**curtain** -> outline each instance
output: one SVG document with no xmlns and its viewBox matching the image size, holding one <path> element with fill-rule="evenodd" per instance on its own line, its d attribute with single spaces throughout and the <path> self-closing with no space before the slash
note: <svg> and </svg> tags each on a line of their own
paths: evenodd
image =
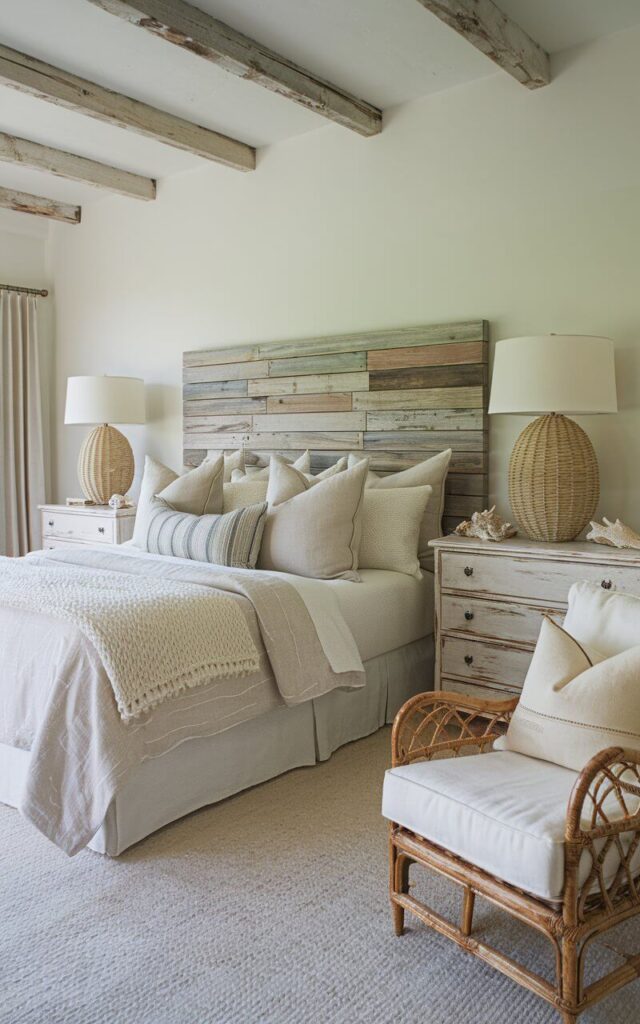
<svg viewBox="0 0 640 1024">
<path fill-rule="evenodd" d="M 41 546 L 39 505 L 45 502 L 45 477 L 42 423 L 42 401 L 39 372 L 36 297 L 0 289 L 0 554 L 18 556 Z"/>
</svg>

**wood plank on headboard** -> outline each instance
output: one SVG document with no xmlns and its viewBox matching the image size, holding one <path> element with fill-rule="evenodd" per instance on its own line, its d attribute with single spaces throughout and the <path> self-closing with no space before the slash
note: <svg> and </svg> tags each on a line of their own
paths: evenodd
<svg viewBox="0 0 640 1024">
<path fill-rule="evenodd" d="M 398 472 L 449 446 L 453 451 L 445 503 L 444 528 L 450 529 L 474 511 L 486 507 L 488 500 L 488 322 L 479 320 L 384 331 L 195 351 L 184 353 L 184 464 L 198 466 L 208 451 L 244 447 L 264 456 L 276 452 L 294 457 L 309 448 L 314 471 L 324 469 L 347 451 L 361 451 L 370 458 L 372 470 L 382 473 Z"/>
</svg>

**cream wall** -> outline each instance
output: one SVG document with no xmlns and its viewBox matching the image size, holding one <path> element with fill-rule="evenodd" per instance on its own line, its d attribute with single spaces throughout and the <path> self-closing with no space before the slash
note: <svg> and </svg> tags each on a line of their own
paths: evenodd
<svg viewBox="0 0 640 1024">
<path fill-rule="evenodd" d="M 144 205 L 113 197 L 86 208 L 81 227 L 53 226 L 49 250 L 50 272 L 55 282 L 57 325 L 58 497 L 77 492 L 74 463 L 84 429 L 61 426 L 65 379 L 70 374 L 101 372 L 142 375 L 149 384 L 148 426 L 129 429 L 139 463 L 145 450 L 177 467 L 181 460 L 181 352 L 187 349 L 482 317 L 491 321 L 493 338 L 551 332 L 606 334 L 616 339 L 620 415 L 583 420 L 597 448 L 602 472 L 602 513 L 621 516 L 640 529 L 640 273 L 640 136 L 636 124 L 640 87 L 640 31 L 629 30 L 555 58 L 553 85 L 531 93 L 501 74 L 392 110 L 379 137 L 366 141 L 334 126 L 261 151 L 257 173 L 246 175 L 211 166 L 161 182 L 157 203 Z M 507 512 L 506 470 L 510 446 L 526 420 L 501 416 L 492 421 L 491 491 L 501 510 Z"/>
<path fill-rule="evenodd" d="M 17 214 L 0 211 L 0 283 L 40 288 L 48 288 L 48 279 L 46 271 L 46 248 L 48 233 L 48 225 L 43 225 Z M 53 341 L 53 315 L 51 299 L 39 298 L 38 303 L 38 333 L 42 394 L 46 477 L 45 483 L 48 496 L 53 491 L 52 478 L 55 471 L 55 453 L 53 444 L 55 433 L 55 419 L 52 400 L 53 396 L 52 382 L 55 377 L 55 355 Z"/>
</svg>

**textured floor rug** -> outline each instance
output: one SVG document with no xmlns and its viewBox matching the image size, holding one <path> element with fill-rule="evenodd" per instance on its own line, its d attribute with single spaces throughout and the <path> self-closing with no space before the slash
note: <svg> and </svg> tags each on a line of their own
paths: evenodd
<svg viewBox="0 0 640 1024">
<path fill-rule="evenodd" d="M 423 1024 L 556 1024 L 558 1016 L 540 1000 L 414 921 L 403 938 L 393 936 L 387 897 L 386 828 L 379 814 L 382 773 L 388 761 L 389 730 L 340 750 L 323 766 L 298 770 L 169 826 L 113 861 L 86 851 L 71 861 L 25 823 L 14 810 L 0 806 L 0 1023 L 9 1024 L 388 1024 L 407 1021 Z M 551 948 L 544 939 L 480 902 L 476 917 L 478 929 L 491 941 L 550 976 Z M 587 1024 L 636 1024 L 640 1019 L 640 982 L 635 982 L 580 1018 Z M 640 949 L 640 929 L 629 925 L 591 950 L 590 978 L 622 962 L 618 951 Z M 425 883 L 434 906 L 457 918 L 460 899 L 457 889 L 431 878 Z"/>
</svg>

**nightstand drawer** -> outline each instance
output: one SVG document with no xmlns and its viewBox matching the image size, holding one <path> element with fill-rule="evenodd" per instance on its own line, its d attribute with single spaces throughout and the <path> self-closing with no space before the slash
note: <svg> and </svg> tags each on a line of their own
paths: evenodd
<svg viewBox="0 0 640 1024">
<path fill-rule="evenodd" d="M 520 688 L 514 688 L 511 690 L 503 686 L 499 687 L 492 686 L 488 684 L 484 685 L 464 682 L 458 680 L 442 678 L 442 690 L 474 697 L 485 700 L 503 701 L 511 699 L 520 695 Z"/>
<path fill-rule="evenodd" d="M 500 644 L 485 643 L 478 640 L 468 640 L 444 635 L 441 640 L 441 673 L 442 677 L 451 675 L 479 683 L 488 682 L 517 689 L 522 687 L 532 656 L 530 651 L 514 649 Z"/>
<path fill-rule="evenodd" d="M 535 645 L 539 633 L 543 615 L 548 614 L 561 625 L 564 615 L 564 611 L 555 610 L 549 611 L 511 602 L 492 601 L 471 596 L 461 597 L 443 594 L 441 608 L 441 627 L 444 632 L 454 631 L 490 639 L 508 640 Z"/>
<path fill-rule="evenodd" d="M 108 516 L 92 515 L 64 511 L 60 512 L 43 512 L 42 525 L 43 539 L 53 538 L 96 543 L 115 543 L 115 519 Z"/>
<path fill-rule="evenodd" d="M 444 552 L 442 556 L 441 585 L 443 590 L 462 590 L 480 594 L 521 598 L 536 601 L 566 604 L 569 590 L 573 583 L 584 580 L 601 585 L 606 589 L 640 594 L 640 577 L 637 567 L 596 564 L 582 561 L 578 563 L 537 559 Z"/>
</svg>

